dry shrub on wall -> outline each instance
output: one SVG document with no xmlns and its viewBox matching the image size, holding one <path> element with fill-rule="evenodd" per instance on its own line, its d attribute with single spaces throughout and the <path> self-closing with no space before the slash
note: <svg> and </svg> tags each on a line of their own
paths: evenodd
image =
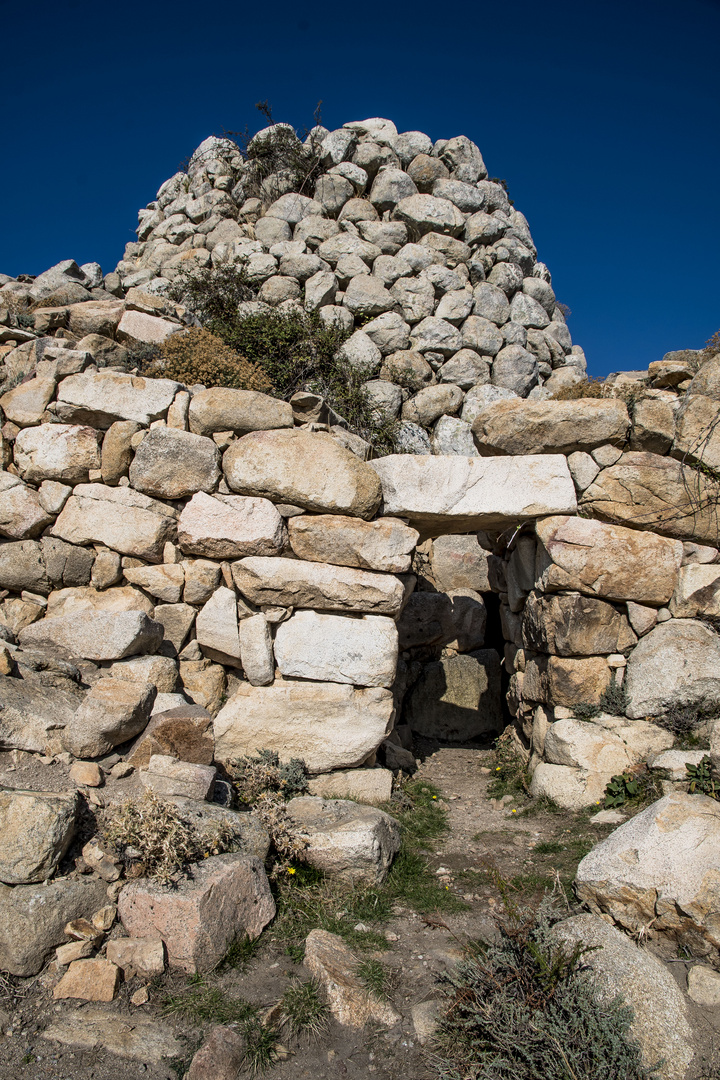
<svg viewBox="0 0 720 1080">
<path fill-rule="evenodd" d="M 310 129 L 306 129 L 298 135 L 289 125 L 277 124 L 272 131 L 256 141 L 247 131 L 225 133 L 236 139 L 249 167 L 243 178 L 243 198 L 260 197 L 267 206 L 283 194 L 290 191 L 311 196 L 317 179 L 324 172 L 319 155 L 320 142 Z M 275 125 L 269 101 L 261 101 L 255 106 L 269 126 Z M 321 100 L 314 111 L 313 122 L 315 129 L 321 126 Z"/>
<path fill-rule="evenodd" d="M 248 280 L 244 263 L 202 269 L 192 274 L 179 274 L 171 291 L 172 298 L 183 304 L 196 319 L 229 350 L 263 371 L 269 381 L 267 392 L 286 400 L 312 380 L 329 383 L 338 364 L 335 357 L 340 346 L 349 335 L 341 329 L 324 325 L 317 312 L 306 312 L 299 308 L 282 311 L 271 309 L 247 312 L 239 305 L 256 299 L 257 287 Z"/>
<path fill-rule="evenodd" d="M 604 398 L 609 396 L 607 384 L 601 379 L 587 379 L 582 382 L 561 388 L 552 395 L 552 400 L 563 401 L 579 400 L 586 398 Z"/>
<path fill-rule="evenodd" d="M 229 346 L 219 337 L 204 329 L 191 329 L 182 333 L 172 335 L 160 346 L 158 359 L 154 363 L 155 373 L 190 386 L 200 384 L 208 388 L 220 386 L 268 393 L 272 391 L 272 382 L 260 366 L 249 361 Z"/>
<path fill-rule="evenodd" d="M 703 349 L 699 350 L 690 349 L 674 351 L 676 358 L 686 363 L 691 372 L 696 373 L 706 363 L 720 352 L 720 330 L 718 330 L 707 340 Z"/>
<path fill-rule="evenodd" d="M 210 856 L 237 849 L 237 839 L 227 825 L 223 824 L 211 830 L 212 834 L 201 835 L 194 824 L 184 820 L 175 806 L 147 791 L 141 798 L 129 798 L 124 803 L 113 805 L 105 812 L 103 834 L 114 848 L 131 876 L 147 876 L 165 885 L 170 885 L 193 864 Z"/>
<path fill-rule="evenodd" d="M 578 383 L 561 388 L 552 395 L 550 400 L 561 401 L 571 401 L 585 399 L 618 399 L 624 401 L 629 411 L 633 408 L 638 395 L 640 384 L 636 382 L 620 383 L 609 383 L 601 379 L 590 378 Z"/>
<path fill-rule="evenodd" d="M 707 340 L 705 348 L 703 351 L 705 361 L 720 353 L 720 328 Z"/>
</svg>

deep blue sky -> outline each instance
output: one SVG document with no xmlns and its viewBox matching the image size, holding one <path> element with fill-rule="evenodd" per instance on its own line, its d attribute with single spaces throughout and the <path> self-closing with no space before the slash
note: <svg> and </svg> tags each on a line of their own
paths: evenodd
<svg viewBox="0 0 720 1080">
<path fill-rule="evenodd" d="M 319 98 L 326 127 L 379 114 L 393 119 L 400 130 L 421 129 L 435 139 L 465 133 L 479 144 L 491 176 L 506 178 L 513 200 L 528 218 L 540 255 L 551 269 L 556 293 L 571 309 L 572 339 L 586 349 L 592 374 L 644 366 L 670 349 L 700 346 L 720 325 L 720 83 L 718 75 L 720 0 L 545 0 L 465 0 L 447 5 L 427 0 L 370 5 L 241 2 L 103 3 L 0 0 L 3 36 L 0 177 L 0 272 L 37 273 L 63 258 L 98 262 L 112 270 L 137 223 L 136 212 L 207 134 L 264 125 L 253 103 L 269 98 L 275 119 L 309 127 Z"/>
</svg>

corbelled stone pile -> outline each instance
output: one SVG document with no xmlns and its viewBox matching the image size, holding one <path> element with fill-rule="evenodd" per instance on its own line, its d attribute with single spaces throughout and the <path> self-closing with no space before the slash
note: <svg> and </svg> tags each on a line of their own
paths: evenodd
<svg viewBox="0 0 720 1080">
<path fill-rule="evenodd" d="M 82 338 L 110 331 L 121 342 L 157 343 L 175 329 L 183 315 L 165 295 L 179 273 L 231 264 L 245 266 L 249 281 L 259 289 L 258 301 L 245 305 L 248 311 L 301 309 L 319 312 L 323 320 L 351 334 L 342 351 L 349 362 L 364 372 L 373 405 L 384 418 L 401 418 L 398 447 L 403 452 L 477 455 L 469 427 L 487 402 L 520 396 L 541 397 L 581 379 L 587 367 L 582 349 L 573 345 L 563 312 L 556 302 L 549 271 L 538 258 L 525 216 L 514 208 L 501 182 L 490 179 L 478 146 L 463 136 L 435 141 L 420 132 L 399 133 L 391 120 L 369 119 L 334 130 L 315 127 L 302 145 L 289 125 L 276 124 L 254 135 L 243 157 L 234 141 L 211 136 L 191 156 L 187 169 L 169 178 L 139 216 L 138 241 L 128 244 L 116 271 L 103 277 L 97 264 L 65 270 L 66 280 L 52 270 L 32 282 L 0 281 L 15 298 L 46 299 L 51 312 L 36 316 L 36 327 L 65 328 Z M 109 300 L 104 311 L 79 310 L 77 303 L 110 295 L 128 301 L 125 309 Z M 100 363 L 116 363 L 119 354 L 96 342 L 82 341 Z M 311 164 L 311 174 L 288 166 L 300 150 Z M 266 160 L 274 151 L 278 170 L 268 174 Z"/>
</svg>

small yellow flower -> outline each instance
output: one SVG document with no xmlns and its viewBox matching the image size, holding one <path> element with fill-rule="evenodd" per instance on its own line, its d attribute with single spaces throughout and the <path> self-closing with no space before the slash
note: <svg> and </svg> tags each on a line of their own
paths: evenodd
<svg viewBox="0 0 720 1080">
<path fill-rule="evenodd" d="M 287 873 L 291 875 L 293 875 L 296 873 L 296 869 L 291 867 L 290 867 L 287 869 Z"/>
<path fill-rule="evenodd" d="M 511 811 L 513 814 L 517 812 L 516 809 L 514 809 Z"/>
<path fill-rule="evenodd" d="M 437 799 L 437 796 L 435 795 L 432 796 L 433 799 Z"/>
<path fill-rule="evenodd" d="M 497 766 L 495 771 L 501 771 L 501 767 L 499 766 Z"/>
</svg>

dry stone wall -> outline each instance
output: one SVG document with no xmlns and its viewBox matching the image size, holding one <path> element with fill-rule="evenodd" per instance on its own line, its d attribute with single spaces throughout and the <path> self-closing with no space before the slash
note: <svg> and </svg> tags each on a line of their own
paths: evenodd
<svg viewBox="0 0 720 1080">
<path fill-rule="evenodd" d="M 600 397 L 557 400 L 551 394 L 582 382 L 585 358 L 570 337 L 524 220 L 486 171 L 478 148 L 464 137 L 433 143 L 420 133 L 399 134 L 388 120 L 372 120 L 311 133 L 305 146 L 319 163 L 309 195 L 288 175 L 258 173 L 263 148 L 296 135 L 280 124 L 256 135 L 245 158 L 229 140 L 208 139 L 140 216 L 139 237 L 113 274 L 67 260 L 36 278 L 0 278 L 0 349 L 4 372 L 0 486 L 0 632 L 3 636 L 1 746 L 95 758 L 132 739 L 166 749 L 204 766 L 265 747 L 302 757 L 318 776 L 382 761 L 391 769 L 411 766 L 411 736 L 465 741 L 494 735 L 511 715 L 537 791 L 572 806 L 597 800 L 610 775 L 671 748 L 672 736 L 654 721 L 675 707 L 711 710 L 720 688 L 719 585 L 716 465 L 720 360 L 699 353 L 669 354 L 643 371 L 610 376 Z M 303 307 L 350 332 L 343 356 L 368 370 L 367 389 L 390 417 L 401 415 L 400 453 L 376 459 L 307 391 L 287 402 L 253 391 L 191 386 L 130 372 L 128 347 L 159 342 L 194 322 L 167 291 L 181 269 L 242 263 L 260 291 L 249 311 Z M 157 723 L 173 705 L 185 709 L 184 716 Z M 189 725 L 182 739 L 167 734 L 180 720 Z M 16 315 L 31 300 L 34 325 Z"/>
<path fill-rule="evenodd" d="M 577 505 L 570 473 L 562 455 L 528 456 L 515 460 L 393 456 L 366 463 L 325 432 L 313 431 L 283 403 L 246 390 L 210 396 L 202 389 L 96 367 L 79 349 L 73 374 L 32 375 L 21 387 L 47 377 L 53 396 L 30 426 L 4 423 L 5 469 L 0 475 L 0 565 L 2 656 L 0 742 L 3 748 L 97 760 L 135 739 L 127 758 L 154 773 L 153 787 L 162 786 L 150 746 L 204 767 L 265 748 L 304 758 L 311 773 L 323 774 L 374 763 L 378 749 L 391 769 L 409 765 L 411 732 L 453 739 L 478 738 L 500 730 L 500 654 L 486 647 L 487 560 L 474 535 L 456 536 L 457 530 L 500 528 L 546 514 L 573 513 Z M 418 540 L 429 531 L 449 535 L 443 572 L 438 539 L 433 576 L 425 576 L 417 593 Z M 258 413 L 271 420 L 275 409 L 275 427 L 253 431 Z M 407 721 L 393 729 L 408 690 Z M 190 733 L 167 735 L 181 720 L 190 723 Z M 187 430 L 201 409 L 203 435 Z M 37 671 L 50 671 L 54 701 Z M 180 775 L 172 775 L 177 794 L 187 794 Z M 212 714 L 212 732 L 195 724 Z M 192 780 L 210 791 L 205 773 Z M 517 481 L 532 475 L 531 489 Z"/>
</svg>

